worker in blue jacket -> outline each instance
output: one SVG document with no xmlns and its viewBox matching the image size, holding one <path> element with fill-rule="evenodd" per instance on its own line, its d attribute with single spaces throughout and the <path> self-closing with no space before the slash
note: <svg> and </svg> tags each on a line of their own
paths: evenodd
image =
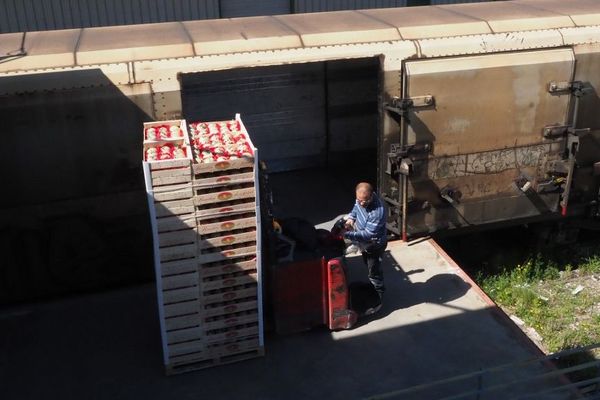
<svg viewBox="0 0 600 400">
<path fill-rule="evenodd" d="M 356 187 L 356 201 L 352 210 L 346 218 L 346 230 L 344 237 L 359 244 L 362 251 L 363 260 L 367 266 L 369 279 L 381 298 L 385 290 L 382 268 L 381 267 L 381 258 L 387 245 L 386 214 L 383 203 L 374 191 L 371 184 L 364 182 L 360 182 Z"/>
</svg>

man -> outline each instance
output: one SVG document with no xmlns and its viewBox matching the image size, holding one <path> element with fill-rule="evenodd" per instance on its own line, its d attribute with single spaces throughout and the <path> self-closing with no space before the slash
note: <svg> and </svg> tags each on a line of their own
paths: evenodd
<svg viewBox="0 0 600 400">
<path fill-rule="evenodd" d="M 387 245 L 386 216 L 384 205 L 378 197 L 373 191 L 373 187 L 369 183 L 361 182 L 356 187 L 356 202 L 351 212 L 346 218 L 346 228 L 350 229 L 344 233 L 344 237 L 352 241 L 361 244 L 363 260 L 367 266 L 369 279 L 381 298 L 385 290 L 383 274 L 381 267 L 381 258 Z"/>
</svg>

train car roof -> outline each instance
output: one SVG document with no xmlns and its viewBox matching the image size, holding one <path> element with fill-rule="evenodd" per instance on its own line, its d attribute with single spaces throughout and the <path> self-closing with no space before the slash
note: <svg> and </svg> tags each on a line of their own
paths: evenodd
<svg viewBox="0 0 600 400">
<path fill-rule="evenodd" d="M 569 16 L 537 7 L 516 2 L 492 2 L 483 7 L 478 6 L 482 3 L 469 3 L 445 5 L 439 7 L 478 19 L 486 21 L 490 28 L 495 33 L 502 33 L 514 31 L 523 31 L 574 27 L 575 25 Z"/>
<path fill-rule="evenodd" d="M 203 55 L 284 49 L 302 47 L 302 42 L 299 36 L 294 30 L 270 16 L 253 17 L 232 19 L 223 19 L 182 22 L 192 41 L 196 55 Z"/>
<path fill-rule="evenodd" d="M 387 9 L 375 9 L 360 11 L 364 14 L 393 26 L 397 29 L 403 39 L 408 40 L 443 37 L 493 33 L 485 21 L 438 7 L 423 6 L 421 7 L 414 7 Z"/>
<path fill-rule="evenodd" d="M 600 0 L 514 0 L 499 2 L 458 4 L 449 5 L 334 12 L 164 23 L 4 34 L 0 35 L 0 72 L 25 71 L 115 63 L 258 51 L 270 51 L 286 49 L 406 40 L 414 40 L 522 31 L 531 31 L 596 25 L 600 24 Z"/>
<path fill-rule="evenodd" d="M 596 25 L 600 24 L 600 3 L 596 0 L 579 0 L 575 1 L 553 0 L 517 0 L 516 3 L 549 11 L 558 14 L 568 15 L 576 26 L 581 26 Z"/>
<path fill-rule="evenodd" d="M 339 12 L 332 12 L 305 14 L 294 14 L 278 16 L 276 18 L 296 32 L 302 40 L 304 47 L 319 46 L 389 41 L 402 40 L 396 28 L 388 24 L 375 19 L 356 11 L 341 11 Z"/>
</svg>

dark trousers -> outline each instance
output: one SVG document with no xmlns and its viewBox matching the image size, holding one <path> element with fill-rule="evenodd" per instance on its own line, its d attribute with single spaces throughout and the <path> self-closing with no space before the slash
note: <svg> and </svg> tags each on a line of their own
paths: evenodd
<svg viewBox="0 0 600 400">
<path fill-rule="evenodd" d="M 362 252 L 363 259 L 368 269 L 368 276 L 371 283 L 378 292 L 383 293 L 385 289 L 383 276 L 383 272 L 381 266 L 381 258 L 388 243 L 379 244 L 373 243 L 366 246 Z"/>
</svg>

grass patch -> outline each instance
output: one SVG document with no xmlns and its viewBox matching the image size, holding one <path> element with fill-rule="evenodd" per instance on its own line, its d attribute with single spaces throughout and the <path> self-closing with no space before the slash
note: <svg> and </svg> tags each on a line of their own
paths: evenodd
<svg viewBox="0 0 600 400">
<path fill-rule="evenodd" d="M 600 342 L 600 248 L 596 246 L 586 247 L 581 246 L 576 248 L 556 250 L 547 254 L 537 254 L 528 258 L 524 263 L 507 267 L 492 275 L 480 273 L 476 276 L 476 280 L 488 294 L 492 298 L 506 311 L 522 319 L 529 327 L 533 327 L 543 339 L 543 345 L 549 353 Z"/>
</svg>

